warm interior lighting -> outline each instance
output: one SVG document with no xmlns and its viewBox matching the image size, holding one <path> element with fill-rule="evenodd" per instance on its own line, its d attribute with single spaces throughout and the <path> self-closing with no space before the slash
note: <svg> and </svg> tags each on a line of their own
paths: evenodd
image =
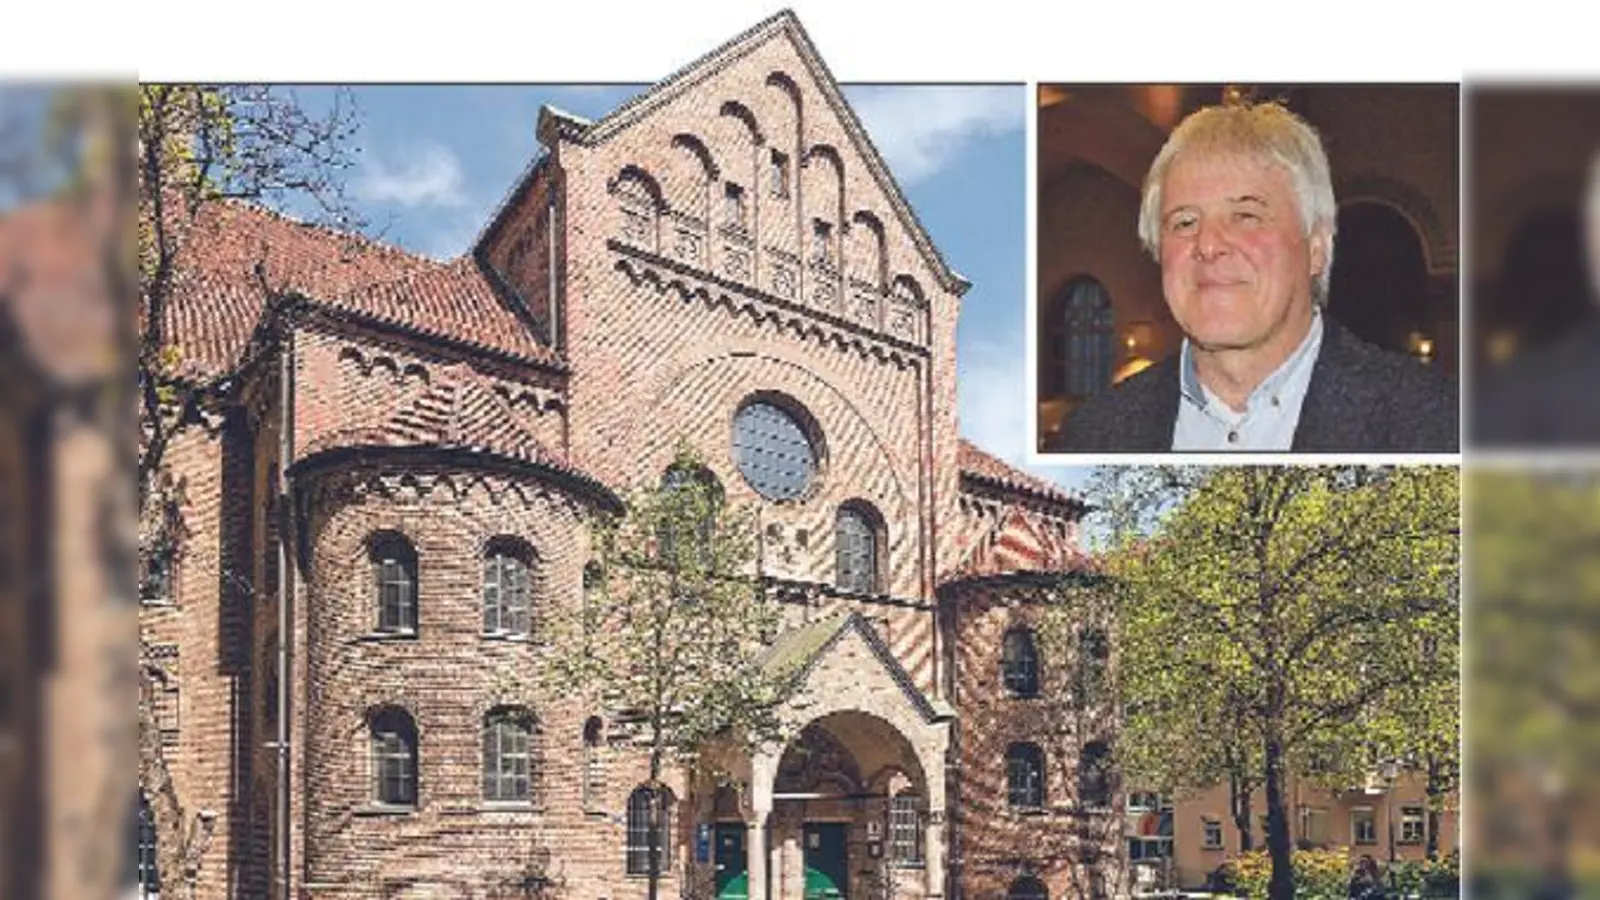
<svg viewBox="0 0 1600 900">
<path fill-rule="evenodd" d="M 1487 339 L 1485 348 L 1488 359 L 1495 364 L 1504 363 L 1517 353 L 1520 341 L 1517 334 L 1513 331 L 1503 329 L 1490 333 Z"/>
</svg>

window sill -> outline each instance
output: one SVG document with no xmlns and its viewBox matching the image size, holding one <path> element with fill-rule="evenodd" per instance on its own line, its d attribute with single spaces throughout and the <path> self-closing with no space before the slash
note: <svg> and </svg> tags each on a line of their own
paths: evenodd
<svg viewBox="0 0 1600 900">
<path fill-rule="evenodd" d="M 1226 848 L 1220 845 L 1213 846 L 1211 845 L 1203 845 L 1201 849 L 1208 852 L 1225 852 Z"/>
<path fill-rule="evenodd" d="M 494 814 L 519 813 L 535 813 L 540 810 L 530 801 L 518 801 L 514 800 L 502 801 L 484 800 L 479 808 L 479 812 Z"/>
<path fill-rule="evenodd" d="M 415 629 L 407 631 L 374 631 L 355 636 L 358 642 L 381 642 L 396 641 L 403 642 L 418 641 L 419 635 Z"/>
<path fill-rule="evenodd" d="M 1045 806 L 1009 806 L 1008 811 L 1010 815 L 1020 817 L 1043 817 L 1050 815 L 1050 809 Z"/>
<path fill-rule="evenodd" d="M 417 811 L 417 806 L 375 803 L 368 803 L 353 810 L 354 815 L 360 817 L 388 817 L 392 816 L 401 817 L 414 815 Z"/>
<path fill-rule="evenodd" d="M 482 632 L 481 637 L 485 640 L 509 643 L 526 644 L 531 644 L 533 641 L 530 635 L 525 633 L 503 632 Z"/>
</svg>

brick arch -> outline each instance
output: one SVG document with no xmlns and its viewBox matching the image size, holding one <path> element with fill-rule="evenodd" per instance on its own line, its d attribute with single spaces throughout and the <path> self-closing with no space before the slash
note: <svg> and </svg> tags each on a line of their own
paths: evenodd
<svg viewBox="0 0 1600 900">
<path fill-rule="evenodd" d="M 681 131 L 670 139 L 670 146 L 678 151 L 678 162 L 667 177 L 665 186 L 668 205 L 676 213 L 686 215 L 704 225 L 710 221 L 712 187 L 720 177 L 720 170 L 710 149 L 699 136 Z"/>
<path fill-rule="evenodd" d="M 1360 203 L 1374 203 L 1392 209 L 1408 222 L 1417 233 L 1423 248 L 1428 272 L 1433 273 L 1453 270 L 1457 263 L 1457 247 L 1453 229 L 1445 223 L 1426 194 L 1408 183 L 1377 174 L 1359 174 L 1339 180 L 1336 189 L 1340 209 Z"/>
<path fill-rule="evenodd" d="M 719 115 L 736 119 L 747 128 L 751 141 L 758 147 L 766 142 L 765 136 L 753 112 L 745 105 L 738 101 L 730 100 L 723 103 L 719 111 Z"/>
<path fill-rule="evenodd" d="M 643 189 L 648 199 L 653 202 L 656 211 L 664 210 L 666 206 L 665 194 L 658 179 L 647 170 L 639 165 L 630 163 L 623 166 L 608 183 L 608 191 L 614 194 L 625 193 L 628 184 L 637 184 Z"/>
<path fill-rule="evenodd" d="M 882 220 L 870 210 L 858 210 L 850 216 L 845 255 L 846 269 L 852 276 L 871 284 L 874 289 L 881 291 L 887 289 L 887 275 L 888 267 L 886 233 Z"/>
</svg>

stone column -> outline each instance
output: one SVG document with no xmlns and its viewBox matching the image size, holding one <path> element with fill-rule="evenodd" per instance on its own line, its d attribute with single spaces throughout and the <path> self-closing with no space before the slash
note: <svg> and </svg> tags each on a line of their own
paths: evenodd
<svg viewBox="0 0 1600 900">
<path fill-rule="evenodd" d="M 746 849 L 749 889 L 748 900 L 769 900 L 769 880 L 767 828 L 774 804 L 773 791 L 778 760 L 770 755 L 757 753 L 751 760 L 751 780 L 750 785 L 751 817 L 748 823 Z"/>
<path fill-rule="evenodd" d="M 926 882 L 924 896 L 930 900 L 943 897 L 946 877 L 945 866 L 945 813 L 943 809 L 930 809 L 924 837 L 924 857 Z"/>
</svg>

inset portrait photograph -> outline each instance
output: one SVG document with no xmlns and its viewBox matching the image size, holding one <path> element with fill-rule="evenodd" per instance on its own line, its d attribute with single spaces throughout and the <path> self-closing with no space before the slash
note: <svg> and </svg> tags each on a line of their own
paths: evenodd
<svg viewBox="0 0 1600 900">
<path fill-rule="evenodd" d="M 1037 440 L 1043 453 L 1137 454 L 1187 452 L 1452 454 L 1459 451 L 1457 215 L 1458 87 L 1442 85 L 1189 85 L 1040 85 L 1038 102 L 1037 298 L 1034 310 Z"/>
<path fill-rule="evenodd" d="M 1473 447 L 1498 450 L 1600 450 L 1600 404 L 1594 395 L 1600 384 L 1600 136 L 1600 86 L 1469 85 L 1466 99 L 1469 175 L 1465 192 L 1470 238 L 1472 388 L 1468 427 Z"/>
</svg>

